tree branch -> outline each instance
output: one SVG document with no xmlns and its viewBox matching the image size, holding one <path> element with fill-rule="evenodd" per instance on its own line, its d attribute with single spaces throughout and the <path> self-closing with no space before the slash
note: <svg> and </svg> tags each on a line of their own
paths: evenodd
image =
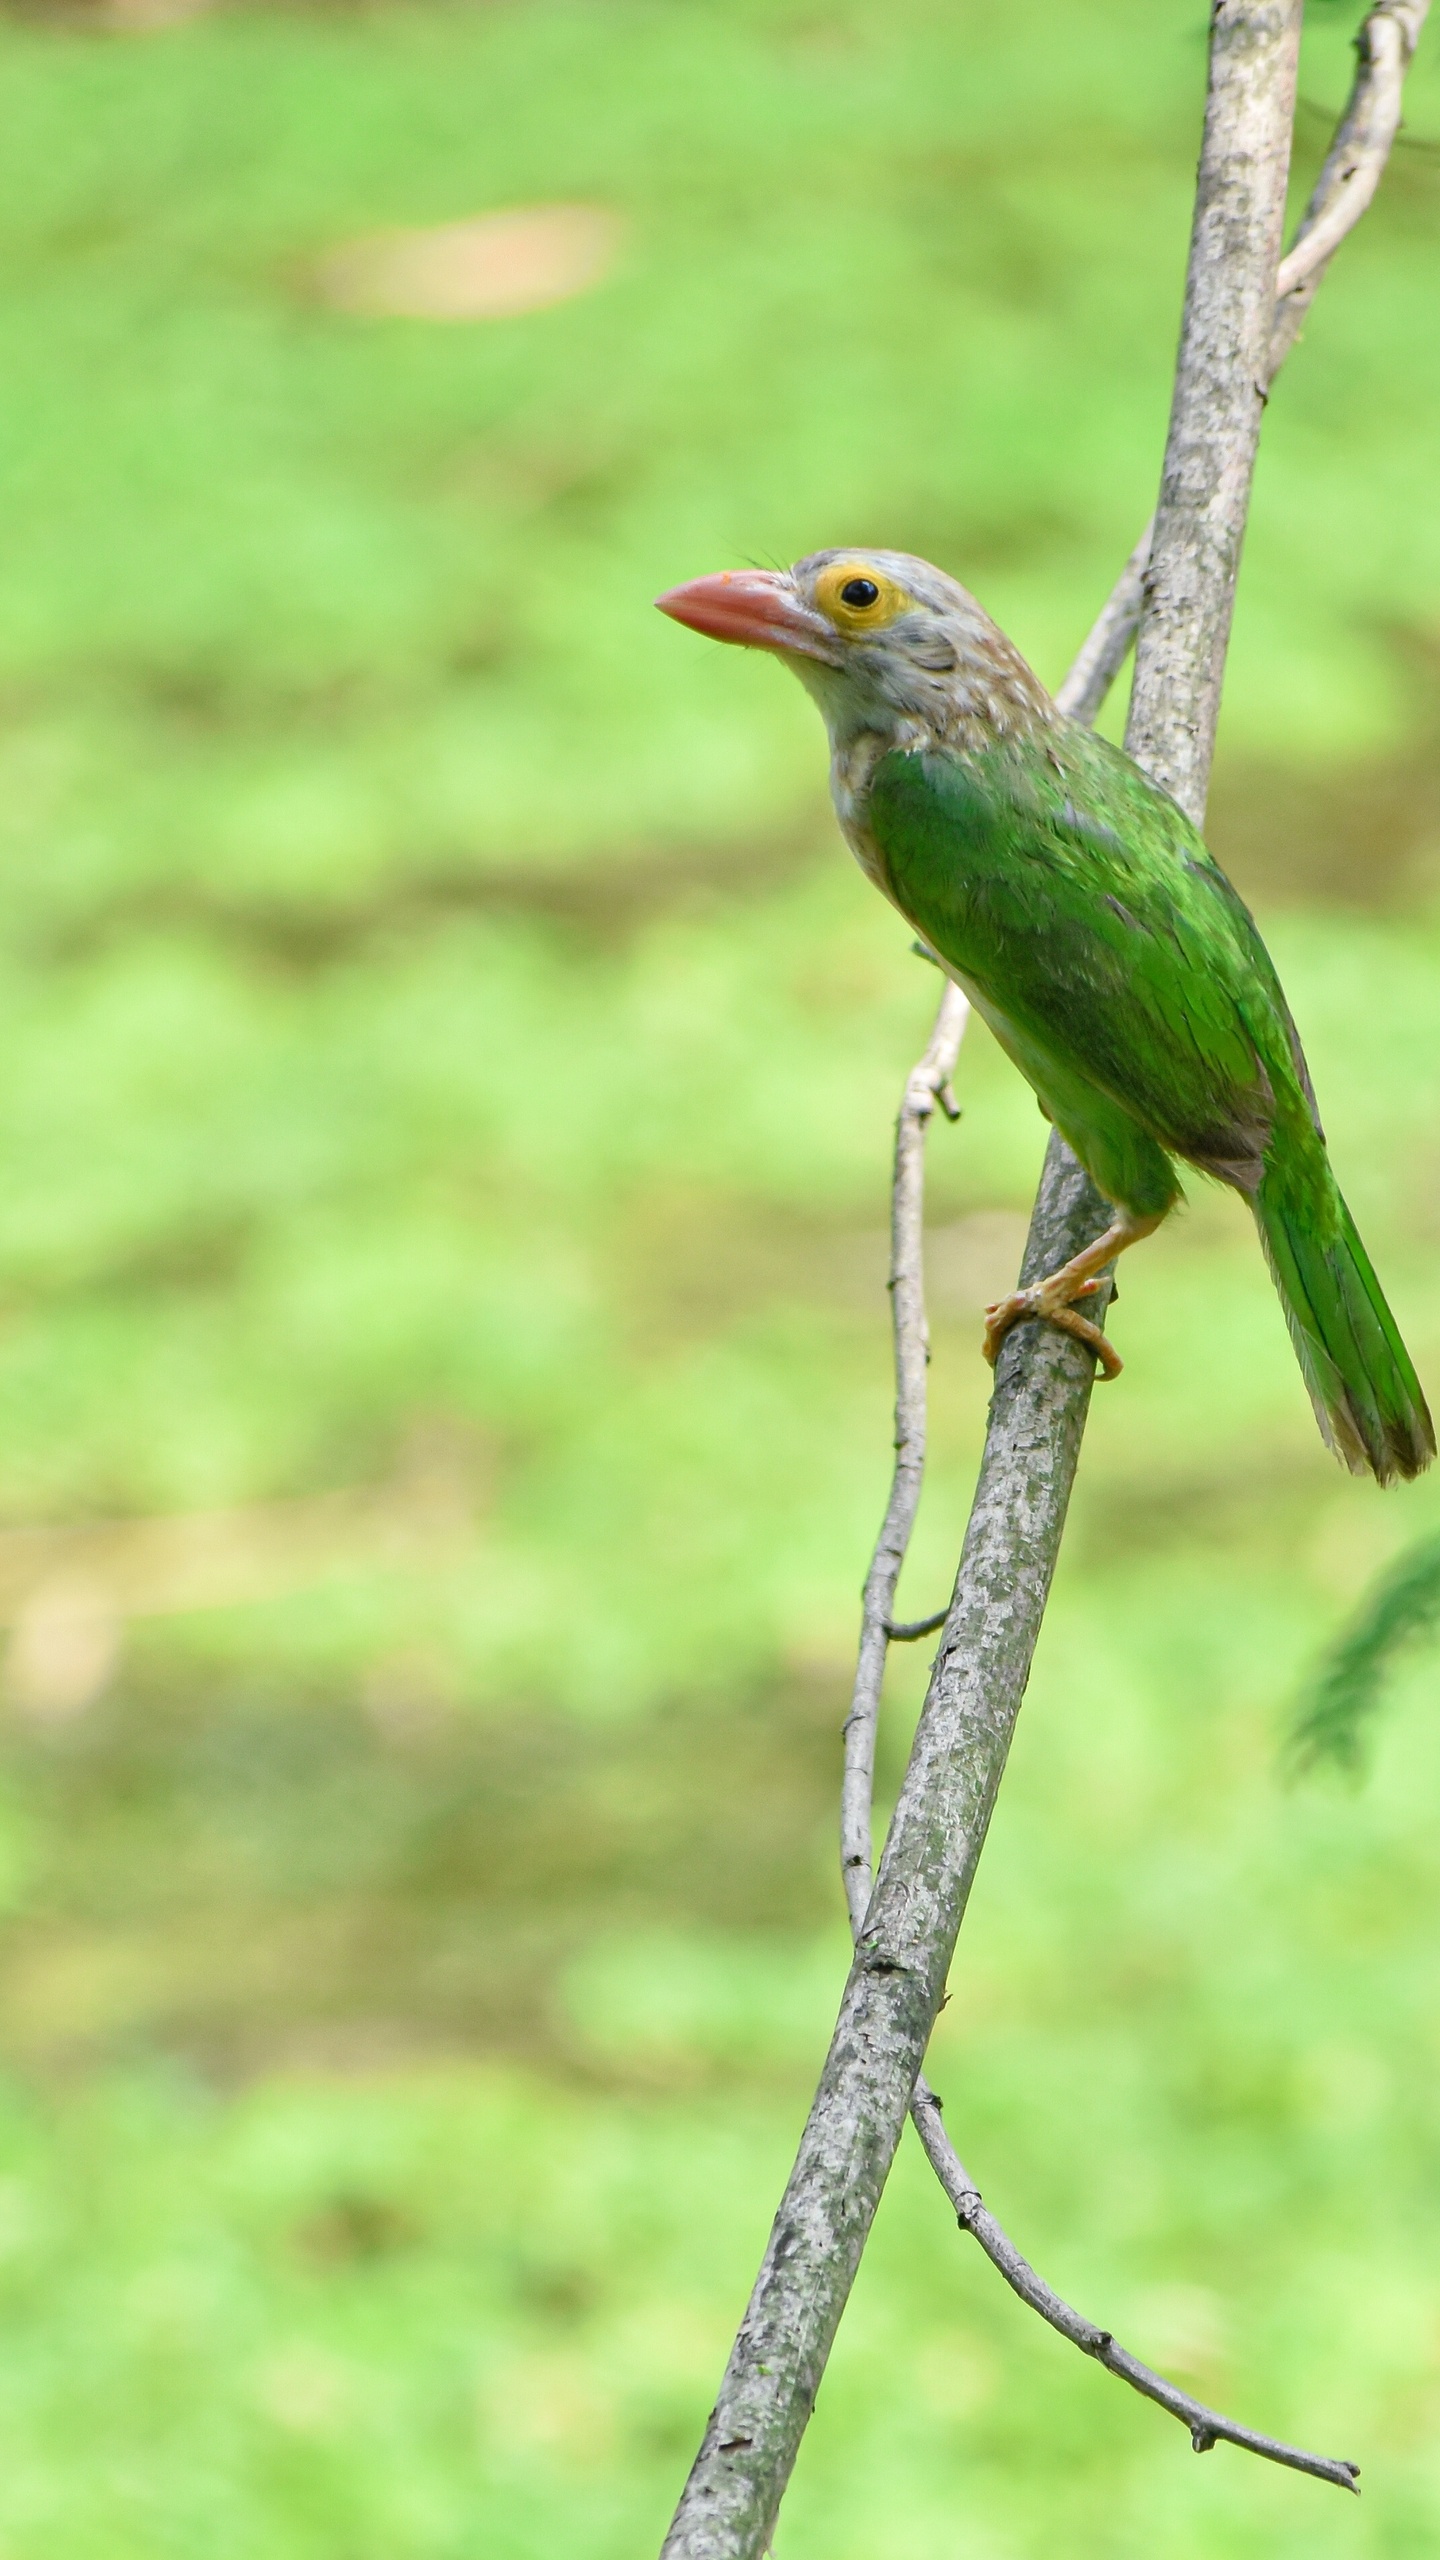
<svg viewBox="0 0 1440 2560">
<path fill-rule="evenodd" d="M 1179 2389 L 1120 2346 L 1111 2333 L 1090 2322 L 1061 2299 L 1018 2251 L 969 2179 L 940 2122 L 941 2101 L 919 2080 L 911 2111 L 923 2148 L 964 2229 L 969 2231 L 1018 2296 L 1069 2341 L 1177 2418 L 1189 2430 L 1195 2452 L 1209 2451 L 1217 2441 L 1226 2441 L 1271 2461 L 1357 2492 L 1358 2464 L 1317 2455 L 1239 2425 Z"/>
<path fill-rule="evenodd" d="M 1365 19 L 1356 40 L 1358 63 L 1351 94 L 1294 240 L 1279 269 L 1269 364 L 1271 380 L 1294 342 L 1330 258 L 1373 201 L 1402 119 L 1404 85 L 1431 0 L 1378 0 Z"/>
<path fill-rule="evenodd" d="M 874 1893 L 865 1914 L 831 2047 L 753 2293 L 665 2548 L 665 2560 L 757 2560 L 765 2547 L 911 2100 L 999 1780 L 1052 1572 L 1095 1366 L 1079 1341 L 1051 1327 L 1019 1327 L 1001 1351 L 992 1419 L 954 1601 Z M 1088 1180 L 1053 1137 L 1024 1270 L 1028 1279 L 1054 1267 L 1075 1224 L 1097 1233 L 1104 1211 Z"/>
<path fill-rule="evenodd" d="M 1289 251 L 1277 270 L 1276 303 L 1264 373 L 1267 394 L 1296 341 L 1330 259 L 1373 200 L 1401 122 L 1404 84 L 1431 0 L 1376 0 L 1356 39 L 1357 66 L 1349 98 Z M 1063 709 L 1088 724 L 1094 721 L 1133 644 L 1144 604 L 1144 574 L 1155 528 L 1151 517 L 1056 697 Z"/>
<path fill-rule="evenodd" d="M 859 1908 L 869 1855 L 868 1792 L 891 1603 L 920 1488 L 908 1369 L 897 1374 L 897 1478 L 866 1593 L 862 1665 L 847 1735 L 843 1854 L 856 1951 L 825 2069 L 721 2389 L 664 2548 L 663 2560 L 754 2560 L 765 2549 L 918 2078 L 1001 1777 L 1050 1586 L 1093 1382 L 1094 1360 L 1074 1338 L 1047 1327 L 1019 1327 L 1002 1344 L 984 1454 L 951 1608 L 872 1896 Z M 1135 555 L 1125 575 L 1144 601 L 1127 746 L 1194 816 L 1202 818 L 1236 574 L 1270 363 L 1300 21 L 1300 0 L 1213 0 L 1208 98 L 1175 391 L 1159 507 L 1142 577 Z M 1004 2238 L 942 2134 L 928 2091 L 920 2129 L 953 2203 L 1015 2289 L 1075 2342 L 1184 2419 L 1199 2450 L 1223 2437 L 1353 2489 L 1355 2468 L 1283 2447 L 1191 2402 L 1061 2302 Z M 1021 1280 L 1052 1270 L 1101 1229 L 1106 1207 L 1057 1133 L 1050 1140 Z M 1131 606 L 1112 597 L 1061 700 L 1093 712 L 1125 653 L 1102 675 Z M 927 1111 L 913 1110 L 913 1161 L 902 1107 L 896 1165 L 916 1194 Z M 1419 1 L 1382 0 L 1371 18 L 1406 19 L 1411 49 L 1424 10 Z M 915 1310 L 923 1397 L 923 1311 Z M 1103 1321 L 1107 1285 L 1088 1310 Z"/>
<path fill-rule="evenodd" d="M 1179 356 L 1126 733 L 1127 748 L 1195 821 L 1202 824 L 1236 578 L 1266 387 L 1300 30 L 1298 0 L 1214 0 L 1211 29 L 1211 78 L 1200 162 Z"/>
</svg>

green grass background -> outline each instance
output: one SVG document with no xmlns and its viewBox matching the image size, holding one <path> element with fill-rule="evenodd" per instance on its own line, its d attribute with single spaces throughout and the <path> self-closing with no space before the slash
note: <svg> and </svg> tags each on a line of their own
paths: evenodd
<svg viewBox="0 0 1440 2560">
<path fill-rule="evenodd" d="M 832 1812 L 856 1595 L 887 1475 L 884 1197 L 891 1111 L 937 989 L 835 841 L 814 713 L 770 664 L 702 648 L 649 611 L 653 592 L 699 570 L 853 538 L 920 549 L 961 573 L 1056 679 L 1154 496 L 1204 78 L 1201 0 L 625 0 L 378 3 L 154 24 L 79 10 L 0 24 L 0 1526 L 118 1521 L 379 1489 L 414 1534 L 330 1557 L 246 1604 L 136 1612 L 107 1694 L 68 1720 L 5 1709 L 0 1769 L 0 2560 L 629 2560 L 659 2542 L 761 2247 L 844 1971 Z M 902 2153 L 776 2537 L 777 2560 L 1324 2560 L 1430 2554 L 1440 2531 L 1440 1755 L 1432 1664 L 1411 1667 L 1361 1789 L 1278 1776 L 1287 1701 L 1351 1598 L 1440 1501 L 1349 1484 L 1322 1453 L 1254 1241 L 1235 1202 L 1203 1195 L 1124 1274 L 1124 1382 L 1097 1397 L 1064 1562 L 933 2061 L 965 2159 L 1026 2249 L 1090 2313 L 1224 2407 L 1364 2464 L 1362 2503 L 1186 2441 L 1018 2309 Z M 1259 909 L 1308 1042 L 1339 1170 L 1425 1375 L 1440 1383 L 1440 516 L 1440 51 L 1430 37 L 1382 203 L 1340 262 L 1268 414 L 1214 797 L 1214 841 Z M 934 1466 L 903 1602 L 929 1609 L 948 1585 L 984 1417 L 977 1305 L 1012 1269 L 1044 1131 L 1015 1075 L 977 1032 L 962 1056 L 963 1123 L 933 1138 Z M 614 277 L 566 307 L 475 327 L 348 319 L 316 295 L 316 262 L 355 233 L 558 199 L 613 207 L 627 226 Z M 1296 183 L 1318 165 L 1358 10 L 1312 7 Z M 894 1672 L 891 1786 L 925 1665 Z"/>
</svg>

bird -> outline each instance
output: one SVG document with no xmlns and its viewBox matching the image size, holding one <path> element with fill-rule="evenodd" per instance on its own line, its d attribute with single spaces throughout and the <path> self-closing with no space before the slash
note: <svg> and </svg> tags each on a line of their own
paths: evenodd
<svg viewBox="0 0 1440 2560">
<path fill-rule="evenodd" d="M 794 671 L 818 705 L 829 735 L 831 793 L 842 833 L 862 868 L 982 1016 L 1112 1210 L 1104 1232 L 1060 1267 L 987 1308 L 984 1347 L 992 1364 L 1013 1325 L 1039 1319 L 1081 1338 L 1110 1377 L 1122 1366 L 1109 1338 L 1080 1310 L 1117 1256 L 1154 1232 L 1182 1197 L 1181 1164 L 1238 1191 L 1252 1211 L 1324 1441 L 1350 1470 L 1384 1483 L 1415 1477 L 1435 1455 L 1435 1433 L 1419 1380 L 1332 1170 L 1304 1052 L 1275 968 L 1248 909 L 1183 810 L 1124 750 L 1062 712 L 1014 645 L 965 586 L 929 562 L 896 550 L 816 551 L 787 570 L 733 569 L 695 579 L 655 599 L 661 612 L 707 637 L 771 652 Z"/>
</svg>

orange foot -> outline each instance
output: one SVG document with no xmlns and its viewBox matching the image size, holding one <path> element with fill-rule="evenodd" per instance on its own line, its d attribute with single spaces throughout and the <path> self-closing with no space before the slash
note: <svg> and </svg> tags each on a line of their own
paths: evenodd
<svg viewBox="0 0 1440 2560">
<path fill-rule="evenodd" d="M 1099 1284 L 1093 1277 L 1074 1282 L 1064 1274 L 1055 1274 L 1029 1287 L 1014 1292 L 986 1309 L 984 1355 L 993 1367 L 1005 1336 L 1015 1323 L 1029 1319 L 1047 1322 L 1085 1342 L 1093 1350 L 1106 1380 L 1119 1376 L 1124 1364 L 1103 1330 L 1075 1311 L 1072 1298 L 1094 1294 Z"/>
</svg>

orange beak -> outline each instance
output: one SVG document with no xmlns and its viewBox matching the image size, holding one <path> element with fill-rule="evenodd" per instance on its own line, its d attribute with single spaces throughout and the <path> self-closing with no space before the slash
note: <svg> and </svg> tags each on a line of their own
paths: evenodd
<svg viewBox="0 0 1440 2560">
<path fill-rule="evenodd" d="M 801 599 L 787 575 L 778 572 L 745 570 L 706 575 L 657 598 L 657 609 L 699 633 L 728 643 L 811 656 L 835 666 L 842 662 L 833 627 Z"/>
</svg>

